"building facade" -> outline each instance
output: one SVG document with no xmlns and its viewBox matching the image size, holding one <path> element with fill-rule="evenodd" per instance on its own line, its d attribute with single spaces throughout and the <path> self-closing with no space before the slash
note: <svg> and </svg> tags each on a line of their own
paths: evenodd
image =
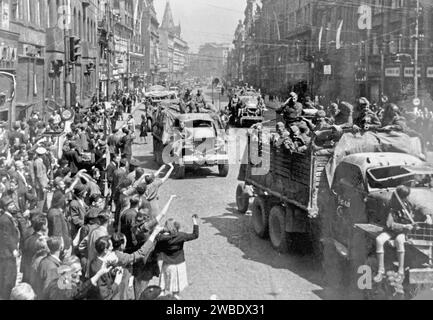
<svg viewBox="0 0 433 320">
<path fill-rule="evenodd" d="M 222 79 L 226 77 L 225 71 L 228 67 L 227 64 L 230 47 L 230 44 L 211 43 L 207 43 L 199 47 L 198 53 L 194 54 L 195 58 L 194 60 L 194 64 L 191 69 L 192 74 L 189 74 L 195 77 L 206 77 L 204 78 L 216 77 Z"/>
<path fill-rule="evenodd" d="M 144 9 L 142 20 L 141 31 L 143 36 L 145 56 L 145 61 L 146 83 L 149 84 L 155 84 L 159 82 L 160 58 L 160 52 L 159 48 L 160 44 L 159 27 L 159 23 L 155 9 L 154 5 L 153 0 L 148 0 L 148 5 Z"/>
<path fill-rule="evenodd" d="M 173 16 L 169 2 L 167 2 L 162 23 L 161 24 L 159 32 L 160 38 L 160 47 L 161 67 L 160 72 L 161 80 L 166 83 L 172 83 L 181 81 L 185 77 L 186 65 L 188 50 L 188 44 L 181 38 L 181 26 L 174 24 Z"/>
<path fill-rule="evenodd" d="M 244 21 L 237 28 L 234 41 L 234 49 L 230 52 L 227 73 L 233 82 L 249 83 L 261 88 L 266 93 L 284 95 L 290 90 L 296 91 L 300 94 L 317 96 L 324 103 L 338 99 L 342 100 L 355 101 L 358 96 L 365 96 L 375 102 L 381 101 L 384 94 L 392 101 L 410 105 L 416 96 L 420 98 L 422 106 L 433 104 L 431 98 L 433 74 L 432 45 L 433 24 L 432 18 L 433 2 L 425 0 L 386 0 L 326 1 L 308 0 L 304 1 L 284 0 L 265 0 L 259 1 L 247 0 Z M 418 90 L 416 95 L 414 64 L 419 66 Z M 416 38 L 415 27 L 418 20 L 420 37 Z M 418 39 L 418 55 L 415 54 L 416 39 Z M 417 1 L 421 9 L 417 14 Z"/>
</svg>

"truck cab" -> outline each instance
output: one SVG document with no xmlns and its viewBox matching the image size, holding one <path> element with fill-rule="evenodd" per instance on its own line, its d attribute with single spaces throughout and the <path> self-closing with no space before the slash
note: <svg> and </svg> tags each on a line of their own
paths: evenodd
<svg viewBox="0 0 433 320">
<path fill-rule="evenodd" d="M 180 179 L 184 178 L 186 168 L 191 167 L 212 167 L 217 166 L 221 177 L 227 177 L 229 172 L 228 139 L 226 135 L 221 122 L 216 114 L 206 113 L 184 114 L 173 112 L 166 109 L 160 108 L 157 115 L 156 123 L 154 133 L 154 151 L 157 161 L 161 163 L 168 159 L 176 164 L 176 177 Z"/>
<path fill-rule="evenodd" d="M 362 153 L 350 155 L 342 159 L 335 172 L 331 190 L 333 197 L 334 210 L 326 210 L 327 214 L 325 218 L 328 228 L 327 233 L 329 237 L 327 243 L 333 243 L 340 259 L 336 265 L 340 266 L 344 263 L 353 277 L 358 267 L 375 260 L 375 238 L 384 230 L 389 212 L 389 205 L 393 193 L 399 185 L 406 185 L 411 187 L 411 194 L 408 200 L 426 214 L 433 215 L 433 205 L 431 201 L 433 194 L 432 186 L 433 168 L 417 157 L 409 154 L 393 153 Z M 407 247 L 407 266 L 416 271 L 409 273 L 408 281 L 419 281 L 419 268 L 423 268 L 423 264 L 431 262 L 433 243 L 429 244 L 433 239 L 423 239 L 423 246 L 418 246 L 416 241 L 421 239 L 417 236 L 408 235 L 412 242 Z M 388 246 L 386 255 L 391 258 L 387 270 L 392 269 L 395 248 Z M 425 268 L 422 272 L 424 281 L 433 281 L 433 270 L 431 276 L 426 277 L 429 271 Z M 324 259 L 332 259 L 332 255 L 325 251 Z M 424 244 L 428 243 L 430 248 L 426 253 Z M 338 273 L 345 274 L 343 270 Z M 372 268 L 376 267 L 374 262 Z"/>
</svg>

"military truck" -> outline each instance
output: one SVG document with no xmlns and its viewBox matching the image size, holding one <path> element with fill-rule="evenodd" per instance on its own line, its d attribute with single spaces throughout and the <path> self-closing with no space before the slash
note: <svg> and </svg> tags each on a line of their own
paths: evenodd
<svg viewBox="0 0 433 320">
<path fill-rule="evenodd" d="M 242 94 L 238 91 L 238 96 L 239 96 L 237 104 L 233 103 L 232 97 L 230 100 L 229 107 L 227 108 L 231 109 L 231 122 L 238 126 L 243 127 L 247 124 L 252 125 L 256 123 L 264 122 L 264 105 L 259 105 L 258 99 L 260 94 L 254 91 L 249 91 Z"/>
<path fill-rule="evenodd" d="M 358 290 L 359 267 L 368 266 L 374 277 L 375 267 L 375 239 L 384 229 L 388 212 L 387 208 L 393 191 L 400 185 L 409 185 L 413 186 L 410 201 L 426 209 L 427 214 L 433 214 L 433 205 L 428 203 L 432 199 L 431 181 L 433 169 L 423 161 L 421 144 L 418 138 L 411 138 L 401 133 L 382 133 L 366 132 L 362 134 L 345 133 L 333 149 L 318 149 L 314 139 L 309 152 L 299 153 L 273 147 L 267 139 L 261 140 L 257 132 L 249 137 L 248 150 L 245 154 L 246 164 L 242 165 L 239 177 L 240 183 L 235 194 L 239 212 L 244 213 L 249 209 L 251 197 L 252 227 L 261 238 L 269 237 L 273 247 L 280 252 L 287 252 L 291 249 L 310 243 L 316 257 L 320 259 L 327 282 L 331 285 L 342 285 L 363 296 L 375 296 L 380 291 L 384 297 L 393 296 L 392 288 L 387 281 L 380 285 L 369 285 L 366 290 Z M 404 285 L 406 294 L 411 297 L 421 288 L 433 283 L 432 255 L 433 241 L 431 226 L 421 225 L 419 230 L 408 236 L 406 259 L 409 269 Z M 394 270 L 395 250 L 389 244 L 386 250 L 387 270 Z"/>
<path fill-rule="evenodd" d="M 221 177 L 228 177 L 229 171 L 228 140 L 220 117 L 215 113 L 210 112 L 206 113 L 183 113 L 179 105 L 172 105 L 170 106 L 160 106 L 156 114 L 153 128 L 154 146 L 154 155 L 156 163 L 163 164 L 165 159 L 170 159 L 170 162 L 175 162 L 175 177 L 182 180 L 185 176 L 185 170 L 189 167 L 212 167 L 217 166 Z"/>
</svg>

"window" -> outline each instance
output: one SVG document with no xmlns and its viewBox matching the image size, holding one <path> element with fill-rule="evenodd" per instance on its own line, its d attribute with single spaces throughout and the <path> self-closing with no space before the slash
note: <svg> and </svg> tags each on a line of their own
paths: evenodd
<svg viewBox="0 0 433 320">
<path fill-rule="evenodd" d="M 12 0 L 11 5 L 11 18 L 15 20 L 18 20 L 19 18 L 19 4 L 18 0 Z M 0 5 L 1 3 L 3 1 L 0 1 Z"/>
<path fill-rule="evenodd" d="M 348 163 L 342 163 L 337 169 L 335 175 L 333 187 L 338 193 L 338 189 L 343 189 L 349 187 L 354 188 L 360 190 L 364 190 L 366 189 L 363 176 L 360 169 L 356 166 Z"/>
</svg>

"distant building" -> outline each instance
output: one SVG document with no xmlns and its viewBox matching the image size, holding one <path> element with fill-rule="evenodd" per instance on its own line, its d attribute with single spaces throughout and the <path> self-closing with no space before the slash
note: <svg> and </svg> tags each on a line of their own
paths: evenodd
<svg viewBox="0 0 433 320">
<path fill-rule="evenodd" d="M 230 47 L 230 44 L 207 43 L 199 47 L 198 54 L 192 54 L 193 59 L 194 63 L 191 66 L 191 71 L 193 76 L 198 77 L 203 77 L 208 78 L 213 77 L 224 78 L 227 68 L 227 60 Z"/>
<path fill-rule="evenodd" d="M 148 0 L 148 5 L 144 9 L 141 25 L 144 43 L 145 57 L 145 62 L 146 82 L 149 84 L 155 84 L 159 81 L 160 59 L 160 52 L 159 48 L 160 44 L 159 27 L 159 23 L 155 9 L 153 0 Z"/>
<path fill-rule="evenodd" d="M 168 82 L 172 82 L 181 81 L 185 76 L 186 57 L 189 48 L 187 42 L 181 38 L 181 26 L 174 24 L 173 16 L 169 2 L 167 2 L 162 23 L 159 30 L 160 38 L 160 44 L 161 66 L 160 72 L 161 80 Z"/>
</svg>

